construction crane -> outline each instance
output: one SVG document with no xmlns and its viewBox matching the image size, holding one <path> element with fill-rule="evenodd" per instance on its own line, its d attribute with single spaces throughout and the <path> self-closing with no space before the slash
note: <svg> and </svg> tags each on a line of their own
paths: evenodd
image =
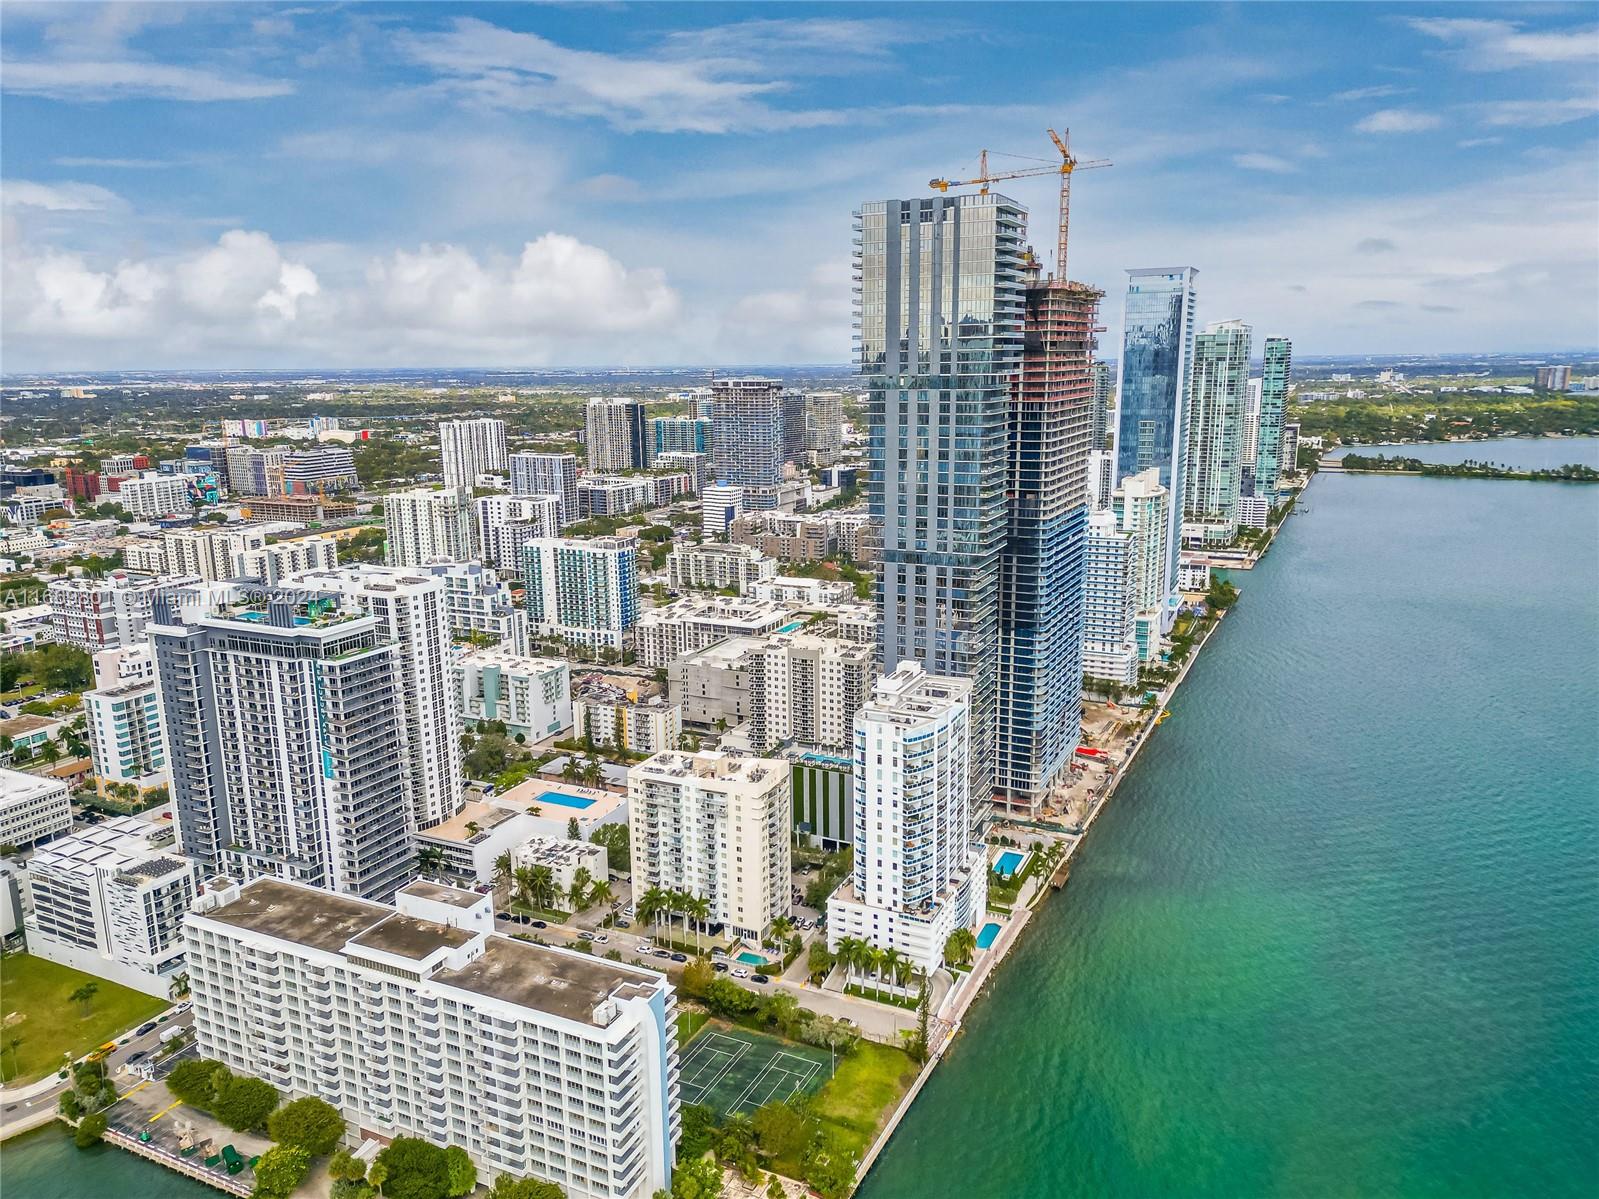
<svg viewBox="0 0 1599 1199">
<path fill-rule="evenodd" d="M 1059 135 L 1052 127 L 1048 132 L 1062 158 L 1060 165 L 1051 165 L 1006 172 L 990 173 L 988 167 L 988 150 L 980 153 L 979 175 L 973 179 L 955 180 L 936 178 L 929 181 L 929 186 L 945 193 L 952 187 L 980 185 L 980 194 L 987 194 L 991 182 L 1058 173 L 1060 178 L 1059 217 L 1056 263 L 1056 277 L 1063 282 L 1067 279 L 1067 264 L 1070 188 L 1072 174 L 1079 169 L 1094 169 L 1113 165 L 1109 160 L 1101 159 L 1084 162 L 1075 158 L 1069 150 L 1069 129 Z"/>
</svg>

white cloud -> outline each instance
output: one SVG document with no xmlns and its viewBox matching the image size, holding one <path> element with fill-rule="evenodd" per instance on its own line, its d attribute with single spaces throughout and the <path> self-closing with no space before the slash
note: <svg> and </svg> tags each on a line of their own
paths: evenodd
<svg viewBox="0 0 1599 1199">
<path fill-rule="evenodd" d="M 1438 115 L 1416 110 L 1395 108 L 1377 111 L 1358 121 L 1354 127 L 1357 131 L 1371 133 L 1409 133 L 1427 131 L 1438 127 L 1443 123 Z"/>
<path fill-rule="evenodd" d="M 1234 164 L 1242 169 L 1260 171 L 1279 174 L 1291 174 L 1300 170 L 1297 165 L 1286 159 L 1270 154 L 1254 152 L 1235 155 L 1233 159 Z"/>
<path fill-rule="evenodd" d="M 0 69 L 0 88 L 8 92 L 71 101 L 94 101 L 138 97 L 200 102 L 260 99 L 291 94 L 295 88 L 288 81 L 262 79 L 240 74 L 223 74 L 209 70 L 170 64 L 128 60 L 7 60 Z"/>
<path fill-rule="evenodd" d="M 1389 84 L 1383 84 L 1342 91 L 1333 95 L 1330 99 L 1340 102 L 1344 102 L 1383 98 L 1409 93 L 1415 89 Z"/>
<path fill-rule="evenodd" d="M 602 119 L 624 131 L 723 133 L 801 128 L 842 123 L 843 113 L 779 109 L 768 101 L 786 85 L 743 62 L 716 57 L 684 59 L 669 55 L 627 56 L 566 48 L 535 34 L 509 30 L 475 18 L 459 18 L 446 33 L 404 33 L 395 40 L 400 51 L 437 74 L 445 88 L 485 107 L 518 112 L 534 111 Z"/>
<path fill-rule="evenodd" d="M 1410 19 L 1409 25 L 1417 31 L 1451 46 L 1450 56 L 1457 65 L 1469 70 L 1490 71 L 1542 65 L 1570 65 L 1599 61 L 1599 26 L 1525 32 L 1522 24 L 1505 20 L 1470 18 L 1427 17 Z"/>
<path fill-rule="evenodd" d="M 0 186 L 0 203 L 7 207 L 32 208 L 55 212 L 104 212 L 124 208 L 125 202 L 115 193 L 98 185 L 74 182 L 47 184 L 23 180 L 5 180 Z"/>
<path fill-rule="evenodd" d="M 724 361 L 831 363 L 848 361 L 851 350 L 851 267 L 845 260 L 818 265 L 794 287 L 763 291 L 739 299 L 722 314 L 719 347 Z"/>
<path fill-rule="evenodd" d="M 1476 106 L 1485 124 L 1492 127 L 1538 128 L 1555 126 L 1584 119 L 1599 113 L 1599 96 L 1546 100 L 1505 100 L 1482 103 Z"/>
</svg>

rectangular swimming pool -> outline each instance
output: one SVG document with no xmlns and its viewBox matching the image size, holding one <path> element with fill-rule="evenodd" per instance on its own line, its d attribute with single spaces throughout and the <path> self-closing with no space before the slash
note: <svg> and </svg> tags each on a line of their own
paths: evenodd
<svg viewBox="0 0 1599 1199">
<path fill-rule="evenodd" d="M 1000 931 L 1000 925 L 990 922 L 985 924 L 978 934 L 976 941 L 978 948 L 987 949 L 992 945 Z"/>
<path fill-rule="evenodd" d="M 761 966 L 766 964 L 766 959 L 759 955 L 746 951 L 738 954 L 736 960 L 742 963 L 757 966 Z"/>
<path fill-rule="evenodd" d="M 782 626 L 775 631 L 779 634 L 783 634 L 796 631 L 805 627 L 806 621 L 802 620 L 797 620 Z"/>
<path fill-rule="evenodd" d="M 1014 850 L 1008 850 L 1001 854 L 995 864 L 994 869 L 1001 877 L 1008 878 L 1012 877 L 1022 865 L 1025 859 L 1025 854 Z"/>
<path fill-rule="evenodd" d="M 596 800 L 560 792 L 545 792 L 532 801 L 535 805 L 547 803 L 580 810 L 593 806 Z"/>
</svg>

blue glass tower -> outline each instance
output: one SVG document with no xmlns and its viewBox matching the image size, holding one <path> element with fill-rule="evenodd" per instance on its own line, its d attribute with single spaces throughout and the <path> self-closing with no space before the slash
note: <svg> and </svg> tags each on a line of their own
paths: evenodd
<svg viewBox="0 0 1599 1199">
<path fill-rule="evenodd" d="M 1123 316 L 1123 341 L 1118 380 L 1118 409 L 1114 440 L 1117 481 L 1154 467 L 1168 494 L 1168 551 L 1160 593 L 1166 598 L 1162 621 L 1163 632 L 1175 621 L 1178 598 L 1176 587 L 1188 446 L 1184 419 L 1193 364 L 1197 269 L 1189 267 L 1131 269 Z"/>
</svg>

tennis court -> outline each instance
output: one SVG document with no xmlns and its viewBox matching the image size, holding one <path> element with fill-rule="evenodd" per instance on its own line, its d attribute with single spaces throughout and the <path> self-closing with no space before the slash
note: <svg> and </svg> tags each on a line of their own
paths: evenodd
<svg viewBox="0 0 1599 1199">
<path fill-rule="evenodd" d="M 724 1118 L 733 1114 L 749 1114 L 767 1103 L 818 1090 L 828 1080 L 830 1059 L 827 1052 L 713 1021 L 704 1028 L 680 1053 L 680 1091 L 682 1102 L 705 1105 Z"/>
</svg>

